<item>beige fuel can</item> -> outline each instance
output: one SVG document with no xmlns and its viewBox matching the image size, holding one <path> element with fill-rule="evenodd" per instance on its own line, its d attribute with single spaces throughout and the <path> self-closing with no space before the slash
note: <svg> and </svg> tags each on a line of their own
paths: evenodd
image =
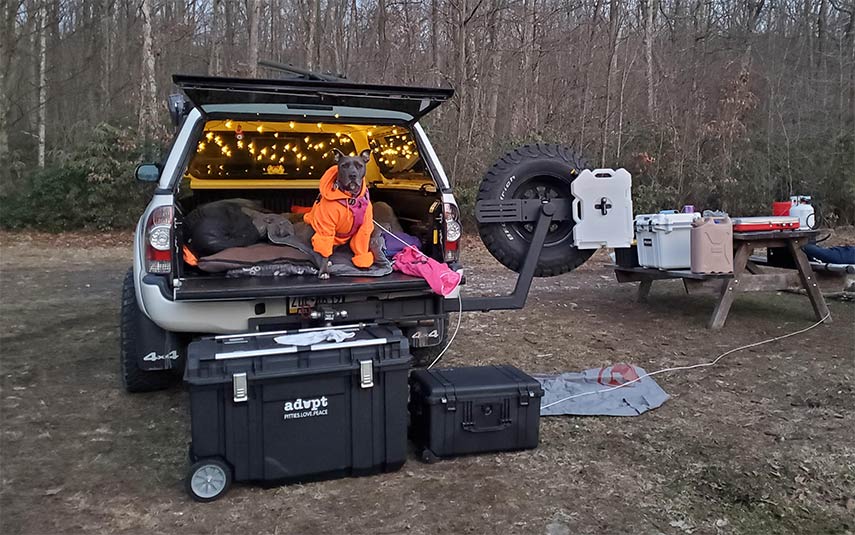
<svg viewBox="0 0 855 535">
<path fill-rule="evenodd" d="M 716 218 L 707 217 L 693 221 L 691 231 L 690 243 L 691 251 L 691 272 L 700 274 L 713 273 L 733 273 L 733 226 L 730 217 Z"/>
</svg>

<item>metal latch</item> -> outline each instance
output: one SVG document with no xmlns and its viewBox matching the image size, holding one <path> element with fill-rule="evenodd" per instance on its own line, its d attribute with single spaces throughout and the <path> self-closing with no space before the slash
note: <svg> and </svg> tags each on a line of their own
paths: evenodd
<svg viewBox="0 0 855 535">
<path fill-rule="evenodd" d="M 247 373 L 241 373 L 233 374 L 233 396 L 234 402 L 243 402 L 247 401 L 248 397 L 247 377 Z"/>
<path fill-rule="evenodd" d="M 373 377 L 373 360 L 365 360 L 359 361 L 360 369 L 360 384 L 361 388 L 370 388 L 374 386 Z"/>
<path fill-rule="evenodd" d="M 519 406 L 529 406 L 529 398 L 534 397 L 534 394 L 527 389 L 529 388 L 524 388 L 521 386 L 518 387 L 519 397 Z"/>
</svg>

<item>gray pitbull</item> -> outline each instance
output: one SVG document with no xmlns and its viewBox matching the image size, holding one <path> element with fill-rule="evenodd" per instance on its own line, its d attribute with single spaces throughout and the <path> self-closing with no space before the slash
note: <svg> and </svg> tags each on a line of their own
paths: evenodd
<svg viewBox="0 0 855 535">
<path fill-rule="evenodd" d="M 366 149 L 356 156 L 348 156 L 337 148 L 333 148 L 338 171 L 333 188 L 348 195 L 347 204 L 353 206 L 363 189 L 366 170 L 366 165 L 369 161 L 371 155 L 370 150 Z M 324 256 L 317 276 L 321 279 L 326 279 L 330 278 L 329 269 L 330 260 L 328 256 Z M 362 224 L 361 219 L 351 231 L 355 233 L 356 227 Z M 364 202 L 359 198 L 360 202 L 369 203 L 366 192 Z M 365 207 L 361 210 L 364 215 Z M 325 195 L 322 190 L 321 196 Z M 343 199 L 338 201 L 343 203 Z M 354 212 L 355 221 L 356 216 Z"/>
</svg>

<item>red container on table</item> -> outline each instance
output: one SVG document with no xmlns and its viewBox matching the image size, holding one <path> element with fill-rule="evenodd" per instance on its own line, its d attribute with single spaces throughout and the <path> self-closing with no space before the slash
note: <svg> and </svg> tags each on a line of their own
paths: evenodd
<svg viewBox="0 0 855 535">
<path fill-rule="evenodd" d="M 790 216 L 790 210 L 792 206 L 792 202 L 787 201 L 785 202 L 773 202 L 772 211 L 772 216 Z"/>
</svg>

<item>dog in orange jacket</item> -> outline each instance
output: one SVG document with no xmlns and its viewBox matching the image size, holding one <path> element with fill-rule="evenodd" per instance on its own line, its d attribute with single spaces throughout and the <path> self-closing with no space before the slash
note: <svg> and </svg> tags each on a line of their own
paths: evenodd
<svg viewBox="0 0 855 535">
<path fill-rule="evenodd" d="M 373 219 L 373 211 L 365 181 L 366 164 L 370 161 L 370 151 L 366 149 L 356 156 L 352 157 L 346 155 L 338 149 L 333 149 L 337 165 L 328 169 L 321 178 L 319 186 L 320 193 L 310 212 L 304 216 L 304 221 L 313 228 L 312 248 L 324 258 L 318 274 L 320 279 L 329 279 L 329 259 L 334 247 L 350 242 L 350 247 L 354 254 L 352 263 L 359 268 L 367 268 L 374 264 L 374 256 L 370 249 L 370 239 L 374 228 Z"/>
</svg>

